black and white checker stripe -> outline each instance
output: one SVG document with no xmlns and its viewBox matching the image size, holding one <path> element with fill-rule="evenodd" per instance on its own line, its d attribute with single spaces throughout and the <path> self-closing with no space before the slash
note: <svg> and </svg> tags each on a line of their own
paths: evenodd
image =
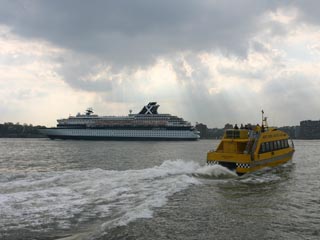
<svg viewBox="0 0 320 240">
<path fill-rule="evenodd" d="M 219 163 L 219 161 L 207 161 L 207 164 L 212 165 L 220 164 Z"/>
<path fill-rule="evenodd" d="M 236 163 L 236 166 L 240 168 L 250 168 L 250 164 L 244 163 Z"/>
<path fill-rule="evenodd" d="M 236 163 L 236 166 L 240 168 L 249 168 L 252 166 L 248 163 Z M 207 164 L 212 165 L 220 164 L 219 163 L 219 161 L 207 161 Z"/>
</svg>

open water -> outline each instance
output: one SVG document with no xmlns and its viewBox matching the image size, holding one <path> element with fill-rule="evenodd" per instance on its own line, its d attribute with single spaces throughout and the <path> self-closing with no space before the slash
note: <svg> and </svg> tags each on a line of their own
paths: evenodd
<svg viewBox="0 0 320 240">
<path fill-rule="evenodd" d="M 218 144 L 218 140 L 202 140 L 195 142 L 137 142 L 53 141 L 45 139 L 0 139 L 0 239 L 164 239 L 320 239 L 320 141 L 295 141 L 296 151 L 292 162 L 277 168 L 267 169 L 240 177 L 220 166 L 206 166 L 206 152 Z"/>
</svg>

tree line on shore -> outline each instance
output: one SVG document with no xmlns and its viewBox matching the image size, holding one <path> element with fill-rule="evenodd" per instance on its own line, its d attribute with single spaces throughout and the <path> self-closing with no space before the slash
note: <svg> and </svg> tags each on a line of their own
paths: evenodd
<svg viewBox="0 0 320 240">
<path fill-rule="evenodd" d="M 45 137 L 45 135 L 40 132 L 39 129 L 43 128 L 47 128 L 44 126 L 39 126 L 41 125 L 34 126 L 31 124 L 23 124 L 17 123 L 7 122 L 5 123 L 0 124 L 0 138 L 34 138 Z M 205 124 L 199 123 L 196 124 L 196 129 L 199 131 L 201 139 L 214 139 L 221 138 L 228 124 L 226 124 L 226 127 L 221 129 L 217 128 L 208 128 Z M 296 129 L 298 127 L 282 127 L 278 129 L 285 131 L 292 137 L 290 138 L 297 138 Z"/>
<path fill-rule="evenodd" d="M 7 122 L 5 123 L 0 124 L 0 137 L 5 138 L 16 138 L 14 137 L 21 138 L 32 138 L 45 137 L 39 130 L 39 128 L 45 128 L 45 126 L 39 126 L 41 125 L 34 126 L 31 124 L 24 124 Z"/>
<path fill-rule="evenodd" d="M 200 135 L 200 139 L 219 139 L 223 137 L 224 131 L 226 129 L 232 129 L 233 127 L 233 125 L 227 123 L 224 128 L 208 128 L 207 125 L 201 123 L 197 123 L 195 127 L 199 132 Z M 300 127 L 298 126 L 286 126 L 282 127 L 277 128 L 287 133 L 292 139 L 296 139 L 299 138 L 299 132 L 297 129 Z"/>
</svg>

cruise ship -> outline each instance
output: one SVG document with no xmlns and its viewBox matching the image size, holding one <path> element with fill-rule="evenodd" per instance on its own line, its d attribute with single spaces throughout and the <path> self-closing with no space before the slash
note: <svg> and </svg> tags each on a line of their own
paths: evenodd
<svg viewBox="0 0 320 240">
<path fill-rule="evenodd" d="M 97 140 L 195 140 L 199 139 L 199 132 L 190 123 L 179 117 L 168 114 L 159 114 L 158 111 L 159 105 L 155 102 L 150 102 L 137 114 L 132 114 L 132 110 L 127 116 L 99 116 L 94 114 L 92 108 L 86 110 L 85 114 L 79 114 L 63 119 L 58 119 L 57 127 L 53 128 L 40 129 L 40 131 L 51 139 L 74 139 Z"/>
</svg>

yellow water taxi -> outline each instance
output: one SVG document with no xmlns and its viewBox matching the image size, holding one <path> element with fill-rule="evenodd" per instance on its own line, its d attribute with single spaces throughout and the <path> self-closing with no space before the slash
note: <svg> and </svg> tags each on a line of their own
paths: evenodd
<svg viewBox="0 0 320 240">
<path fill-rule="evenodd" d="M 212 150 L 207 153 L 207 164 L 219 164 L 235 172 L 240 175 L 258 170 L 265 167 L 273 167 L 288 162 L 293 158 L 294 148 L 293 140 L 289 145 L 289 134 L 272 127 L 268 127 L 267 122 L 267 118 L 263 116 L 263 110 L 262 113 L 262 126 L 257 125 L 254 129 L 226 129 L 222 139 L 216 150 Z"/>
</svg>

